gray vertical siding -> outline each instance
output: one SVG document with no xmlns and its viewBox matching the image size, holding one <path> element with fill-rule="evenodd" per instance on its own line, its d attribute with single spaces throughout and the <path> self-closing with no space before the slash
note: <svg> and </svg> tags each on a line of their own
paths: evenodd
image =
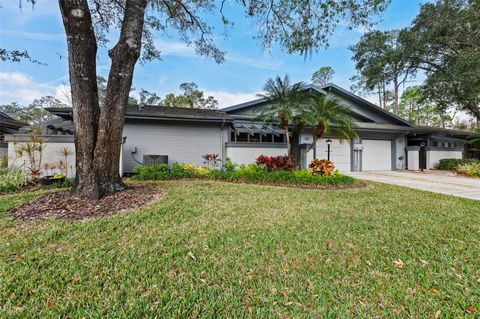
<svg viewBox="0 0 480 319">
<path fill-rule="evenodd" d="M 221 124 L 203 124 L 172 122 L 148 121 L 138 122 L 129 121 L 125 124 L 123 136 L 127 136 L 122 155 L 124 172 L 132 172 L 134 167 L 140 165 L 133 159 L 131 151 L 135 146 L 138 150 L 134 155 L 136 160 L 142 162 L 144 155 L 168 155 L 170 165 L 176 162 L 185 163 L 193 163 L 197 165 L 203 165 L 202 155 L 209 153 L 217 153 L 222 155 L 222 145 L 224 141 L 221 131 Z"/>
</svg>

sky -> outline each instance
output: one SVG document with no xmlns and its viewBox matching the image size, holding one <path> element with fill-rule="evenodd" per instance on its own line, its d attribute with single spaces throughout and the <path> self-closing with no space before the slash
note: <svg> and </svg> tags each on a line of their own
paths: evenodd
<svg viewBox="0 0 480 319">
<path fill-rule="evenodd" d="M 135 70 L 133 87 L 138 91 L 142 88 L 162 96 L 171 93 L 179 93 L 179 83 L 194 81 L 208 95 L 213 95 L 219 102 L 220 108 L 251 100 L 260 91 L 268 78 L 288 74 L 293 81 L 309 82 L 313 72 L 322 66 L 332 66 L 335 71 L 332 82 L 348 90 L 353 83 L 349 80 L 356 72 L 349 47 L 357 42 L 366 30 L 360 28 L 349 31 L 344 25 L 340 25 L 330 39 L 330 46 L 326 49 L 322 49 L 308 57 L 287 54 L 277 46 L 265 51 L 255 38 L 255 27 L 252 22 L 233 12 L 226 12 L 237 20 L 226 39 L 220 35 L 216 36 L 218 46 L 227 52 L 226 61 L 219 65 L 212 60 L 196 56 L 194 49 L 179 41 L 172 34 L 155 34 L 155 40 L 161 53 L 162 59 L 143 64 L 138 63 Z M 66 40 L 57 0 L 38 0 L 34 9 L 25 0 L 20 10 L 17 0 L 6 0 L 1 2 L 0 11 L 0 48 L 26 50 L 34 58 L 47 65 L 38 65 L 24 61 L 20 63 L 0 62 L 0 104 L 15 102 L 27 104 L 44 95 L 52 95 L 65 100 L 69 90 Z M 426 1 L 414 0 L 393 0 L 385 13 L 373 19 L 377 22 L 375 29 L 386 30 L 408 26 L 419 11 L 420 4 Z M 111 42 L 104 48 L 99 49 L 97 64 L 97 73 L 106 78 L 108 74 L 109 62 L 107 51 L 115 42 Z"/>
</svg>

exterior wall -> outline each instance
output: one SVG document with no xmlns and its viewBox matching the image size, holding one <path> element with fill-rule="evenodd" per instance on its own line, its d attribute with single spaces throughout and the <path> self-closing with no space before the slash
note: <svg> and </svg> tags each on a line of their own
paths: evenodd
<svg viewBox="0 0 480 319">
<path fill-rule="evenodd" d="M 45 147 L 42 153 L 42 159 L 41 164 L 43 165 L 47 163 L 57 165 L 60 160 L 63 160 L 63 156 L 59 155 L 58 153 L 62 148 L 67 147 L 74 153 L 68 157 L 68 177 L 75 177 L 75 149 L 72 136 L 72 142 L 54 142 L 47 140 Z M 9 165 L 12 167 L 28 167 L 30 164 L 28 159 L 26 156 L 22 157 L 17 157 L 15 150 L 15 146 L 13 141 L 9 141 L 8 145 Z M 49 175 L 54 172 L 61 173 L 57 168 L 56 170 L 48 171 L 42 170 L 42 175 Z M 20 145 L 24 142 L 19 142 L 15 145 Z"/>
<path fill-rule="evenodd" d="M 395 169 L 399 170 L 403 170 L 406 169 L 407 163 L 407 156 L 406 151 L 407 139 L 405 135 L 400 135 L 395 138 Z"/>
<path fill-rule="evenodd" d="M 192 124 L 152 121 L 130 121 L 125 124 L 123 135 L 127 138 L 122 150 L 123 167 L 123 172 L 133 172 L 134 166 L 140 166 L 143 160 L 143 155 L 168 155 L 168 160 L 170 165 L 176 162 L 185 163 L 193 163 L 197 165 L 204 165 L 202 155 L 209 153 L 216 153 L 220 154 L 223 161 L 222 149 L 224 144 L 224 135 L 220 124 Z M 136 148 L 136 153 L 132 154 L 133 148 Z"/>
<path fill-rule="evenodd" d="M 438 167 L 440 158 L 441 159 L 459 159 L 463 158 L 463 152 L 458 150 L 454 151 L 455 150 L 430 150 L 428 151 L 427 152 L 427 166 L 429 169 L 436 168 Z"/>
<path fill-rule="evenodd" d="M 420 166 L 419 157 L 419 150 L 408 150 L 407 154 L 408 158 L 408 170 L 419 170 Z"/>
<path fill-rule="evenodd" d="M 262 147 L 254 145 L 243 146 L 239 146 L 227 145 L 226 152 L 227 155 L 232 161 L 241 165 L 246 165 L 251 163 L 255 163 L 256 158 L 260 155 L 275 156 L 283 155 L 287 154 L 287 147 Z"/>
</svg>

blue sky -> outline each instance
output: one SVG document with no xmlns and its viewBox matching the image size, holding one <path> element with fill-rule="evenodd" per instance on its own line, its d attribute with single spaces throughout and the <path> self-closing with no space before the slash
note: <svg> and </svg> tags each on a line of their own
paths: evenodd
<svg viewBox="0 0 480 319">
<path fill-rule="evenodd" d="M 235 17 L 237 22 L 226 40 L 219 36 L 218 45 L 228 52 L 225 63 L 218 65 L 212 61 L 195 55 L 193 49 L 178 41 L 174 37 L 158 34 L 156 40 L 162 53 L 162 59 L 142 65 L 137 63 L 134 79 L 134 87 L 147 89 L 162 96 L 171 92 L 178 92 L 179 83 L 194 81 L 207 93 L 216 97 L 222 107 L 248 100 L 260 91 L 266 80 L 277 75 L 289 74 L 293 80 L 309 82 L 312 73 L 321 66 L 331 65 L 335 70 L 333 82 L 348 89 L 352 83 L 348 79 L 356 73 L 348 47 L 357 42 L 364 30 L 349 31 L 340 25 L 330 41 L 330 47 L 319 51 L 306 59 L 302 56 L 285 54 L 278 46 L 264 52 L 259 42 L 252 38 L 255 34 L 253 24 L 240 17 Z M 47 66 L 36 65 L 26 62 L 0 64 L 0 104 L 16 101 L 25 104 L 42 95 L 55 95 L 63 99 L 68 88 L 68 75 L 66 42 L 57 0 L 39 0 L 34 9 L 24 1 L 23 10 L 19 9 L 17 0 L 3 1 L 0 10 L 0 47 L 10 49 L 26 49 L 35 58 L 47 64 Z M 426 1 L 412 0 L 392 0 L 388 10 L 378 18 L 377 29 L 389 29 L 403 27 L 409 25 L 418 12 L 420 3 Z M 109 64 L 106 48 L 100 48 L 97 62 L 99 75 L 107 77 Z"/>
</svg>

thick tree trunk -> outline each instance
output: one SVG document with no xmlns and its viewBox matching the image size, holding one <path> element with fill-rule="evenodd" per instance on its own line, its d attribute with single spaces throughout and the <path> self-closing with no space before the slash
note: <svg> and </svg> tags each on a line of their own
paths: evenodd
<svg viewBox="0 0 480 319">
<path fill-rule="evenodd" d="M 69 72 L 72 98 L 73 120 L 75 131 L 76 177 L 72 191 L 74 195 L 98 194 L 98 181 L 94 166 L 94 150 L 97 136 L 98 122 L 100 111 L 98 101 L 98 92 L 96 78 L 96 59 L 97 45 L 87 0 L 59 0 L 60 7 L 67 39 L 69 58 Z"/>
<path fill-rule="evenodd" d="M 123 23 L 119 40 L 115 47 L 109 51 L 109 55 L 112 61 L 107 86 L 107 90 L 104 104 L 101 111 L 97 141 L 95 152 L 95 167 L 98 171 L 100 192 L 100 196 L 111 194 L 119 190 L 124 189 L 124 185 L 119 174 L 119 165 L 124 119 L 133 77 L 134 68 L 137 61 L 140 56 L 142 35 L 144 26 L 144 17 L 147 0 L 128 0 L 126 3 Z"/>
<path fill-rule="evenodd" d="M 125 4 L 125 11 L 119 40 L 115 47 L 109 52 L 112 62 L 108 81 L 105 102 L 100 110 L 98 100 L 98 92 L 96 74 L 96 57 L 97 45 L 87 0 L 59 0 L 64 25 L 67 37 L 69 56 L 69 64 L 73 112 L 73 119 L 75 131 L 76 167 L 76 181 L 72 190 L 73 195 L 87 197 L 94 200 L 124 188 L 119 172 L 120 151 L 125 112 L 132 83 L 134 67 L 140 55 L 145 11 L 147 0 L 127 0 Z"/>
</svg>

